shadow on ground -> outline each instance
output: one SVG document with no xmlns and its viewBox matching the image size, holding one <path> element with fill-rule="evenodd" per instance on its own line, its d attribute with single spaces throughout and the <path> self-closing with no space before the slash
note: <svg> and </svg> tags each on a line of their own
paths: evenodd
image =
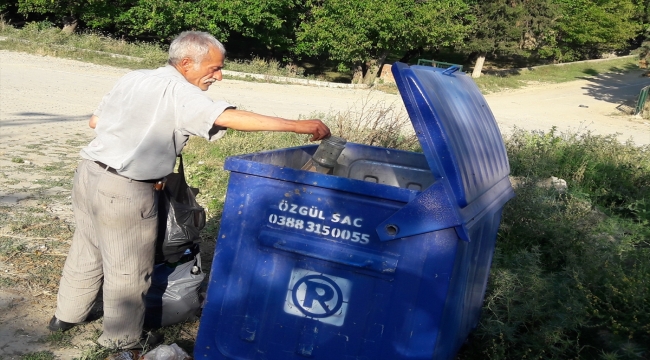
<svg viewBox="0 0 650 360">
<path fill-rule="evenodd" d="M 34 112 L 19 112 L 21 113 L 6 114 L 14 119 L 9 120 L 5 119 L 1 121 L 2 127 L 10 127 L 30 125 L 43 125 L 61 122 L 71 122 L 89 119 L 91 114 L 80 116 L 69 116 L 57 114 Z"/>
<path fill-rule="evenodd" d="M 597 100 L 606 101 L 611 103 L 628 105 L 629 106 L 636 103 L 637 96 L 643 87 L 650 85 L 650 78 L 642 76 L 643 71 L 634 71 L 625 73 L 610 73 L 587 77 L 582 78 L 590 83 L 583 87 L 587 94 Z"/>
</svg>

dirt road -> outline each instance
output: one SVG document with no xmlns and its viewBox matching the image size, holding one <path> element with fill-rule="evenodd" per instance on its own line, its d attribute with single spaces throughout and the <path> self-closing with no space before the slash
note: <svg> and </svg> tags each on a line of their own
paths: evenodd
<svg viewBox="0 0 650 360">
<path fill-rule="evenodd" d="M 50 216 L 54 223 L 66 226 L 72 225 L 69 195 L 69 177 L 77 163 L 79 149 L 91 139 L 93 132 L 87 127 L 87 119 L 102 97 L 127 70 L 61 59 L 0 51 L 0 236 L 9 240 L 16 229 L 8 229 L 5 222 L 14 221 L 18 208 L 29 216 Z M 621 114 L 617 107 L 624 102 L 633 101 L 640 88 L 650 83 L 650 79 L 641 77 L 639 73 L 600 76 L 558 85 L 534 85 L 524 89 L 488 95 L 487 100 L 504 134 L 510 132 L 514 126 L 530 130 L 548 130 L 555 126 L 561 131 L 570 130 L 591 131 L 597 134 L 619 134 L 620 141 L 630 138 L 638 145 L 650 144 L 650 121 Z M 38 341 L 48 334 L 45 327 L 54 310 L 56 282 L 60 264 L 51 266 L 57 271 L 44 275 L 32 274 L 10 259 L 0 263 L 0 359 L 19 358 L 23 353 L 47 350 L 62 358 L 79 357 L 84 344 L 88 339 L 74 340 L 73 345 L 59 348 Z M 402 106 L 399 96 L 364 90 L 323 88 L 225 80 L 212 86 L 208 94 L 215 99 L 224 99 L 247 110 L 290 118 L 305 117 L 311 114 L 343 111 L 361 106 L 364 101 L 371 103 L 382 101 Z M 19 239 L 32 242 L 12 244 L 18 249 L 36 254 L 44 249 L 60 251 L 63 259 L 69 239 L 64 239 L 59 243 L 48 241 L 45 236 Z M 43 290 L 19 292 L 3 290 L 3 282 L 11 282 L 15 277 L 27 283 L 41 281 Z M 56 183 L 57 179 L 67 179 L 65 184 Z M 53 278 L 44 282 L 43 275 Z"/>
<path fill-rule="evenodd" d="M 20 141 L 24 137 L 43 135 L 43 125 L 52 136 L 58 136 L 60 131 L 89 132 L 83 122 L 95 108 L 102 97 L 127 70 L 78 62 L 69 60 L 0 51 L 0 124 L 2 128 L 0 139 Z M 610 74 L 562 84 L 536 85 L 520 90 L 491 94 L 486 97 L 503 133 L 508 133 L 515 126 L 529 130 L 548 130 L 555 125 L 560 131 L 571 130 L 592 131 L 597 134 L 620 133 L 619 139 L 626 140 L 631 137 L 636 144 L 650 144 L 650 121 L 627 116 L 617 109 L 620 104 L 633 101 L 641 88 L 650 84 L 650 79 L 634 72 L 626 74 Z M 271 115 L 293 118 L 318 113 L 342 111 L 359 104 L 364 100 L 401 104 L 400 96 L 358 89 L 338 89 L 225 80 L 212 86 L 208 94 L 215 99 L 224 99 L 244 109 Z"/>
<path fill-rule="evenodd" d="M 492 94 L 485 96 L 503 133 L 507 133 L 515 126 L 529 130 L 548 130 L 555 126 L 561 131 L 583 132 L 588 131 L 601 135 L 618 134 L 617 138 L 621 141 L 632 139 L 635 144 L 640 145 L 650 144 L 650 120 L 630 116 L 620 110 L 633 105 L 641 88 L 650 84 L 650 78 L 641 76 L 641 72 L 633 72 L 625 74 L 607 74 L 571 82 L 558 84 L 534 85 L 523 89 Z"/>
</svg>

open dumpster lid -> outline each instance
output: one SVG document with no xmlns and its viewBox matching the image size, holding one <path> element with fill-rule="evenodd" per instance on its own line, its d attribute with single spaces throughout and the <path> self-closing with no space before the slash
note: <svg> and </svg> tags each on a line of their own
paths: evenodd
<svg viewBox="0 0 650 360">
<path fill-rule="evenodd" d="M 423 66 L 409 66 L 403 63 L 397 62 L 392 67 L 392 72 L 403 100 L 431 169 L 441 172 L 433 175 L 438 178 L 446 179 L 455 198 L 456 204 L 461 208 L 465 207 L 509 175 L 510 170 L 506 152 L 500 131 L 493 115 L 485 99 L 472 79 L 456 67 L 445 69 Z"/>
</svg>

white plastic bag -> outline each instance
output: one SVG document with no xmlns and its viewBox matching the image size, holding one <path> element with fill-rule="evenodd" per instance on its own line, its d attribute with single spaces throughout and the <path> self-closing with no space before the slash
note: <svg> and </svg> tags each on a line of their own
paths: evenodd
<svg viewBox="0 0 650 360">
<path fill-rule="evenodd" d="M 186 352 L 175 343 L 169 345 L 161 345 L 150 351 L 146 353 L 143 357 L 144 360 L 186 360 L 191 358 Z"/>
</svg>

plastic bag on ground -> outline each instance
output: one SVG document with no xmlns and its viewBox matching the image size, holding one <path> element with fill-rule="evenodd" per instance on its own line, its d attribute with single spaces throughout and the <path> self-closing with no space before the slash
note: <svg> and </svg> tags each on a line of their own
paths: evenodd
<svg viewBox="0 0 650 360">
<path fill-rule="evenodd" d="M 199 293 L 205 274 L 202 270 L 199 245 L 195 245 L 187 251 L 193 260 L 178 264 L 169 264 L 165 263 L 155 265 L 151 279 L 151 285 L 145 297 L 146 312 L 144 322 L 146 327 L 153 328 L 158 328 L 198 318 L 202 300 Z"/>
<path fill-rule="evenodd" d="M 169 345 L 161 345 L 146 353 L 141 359 L 148 360 L 186 360 L 191 359 L 190 355 L 188 354 L 181 348 L 175 343 Z"/>
</svg>

